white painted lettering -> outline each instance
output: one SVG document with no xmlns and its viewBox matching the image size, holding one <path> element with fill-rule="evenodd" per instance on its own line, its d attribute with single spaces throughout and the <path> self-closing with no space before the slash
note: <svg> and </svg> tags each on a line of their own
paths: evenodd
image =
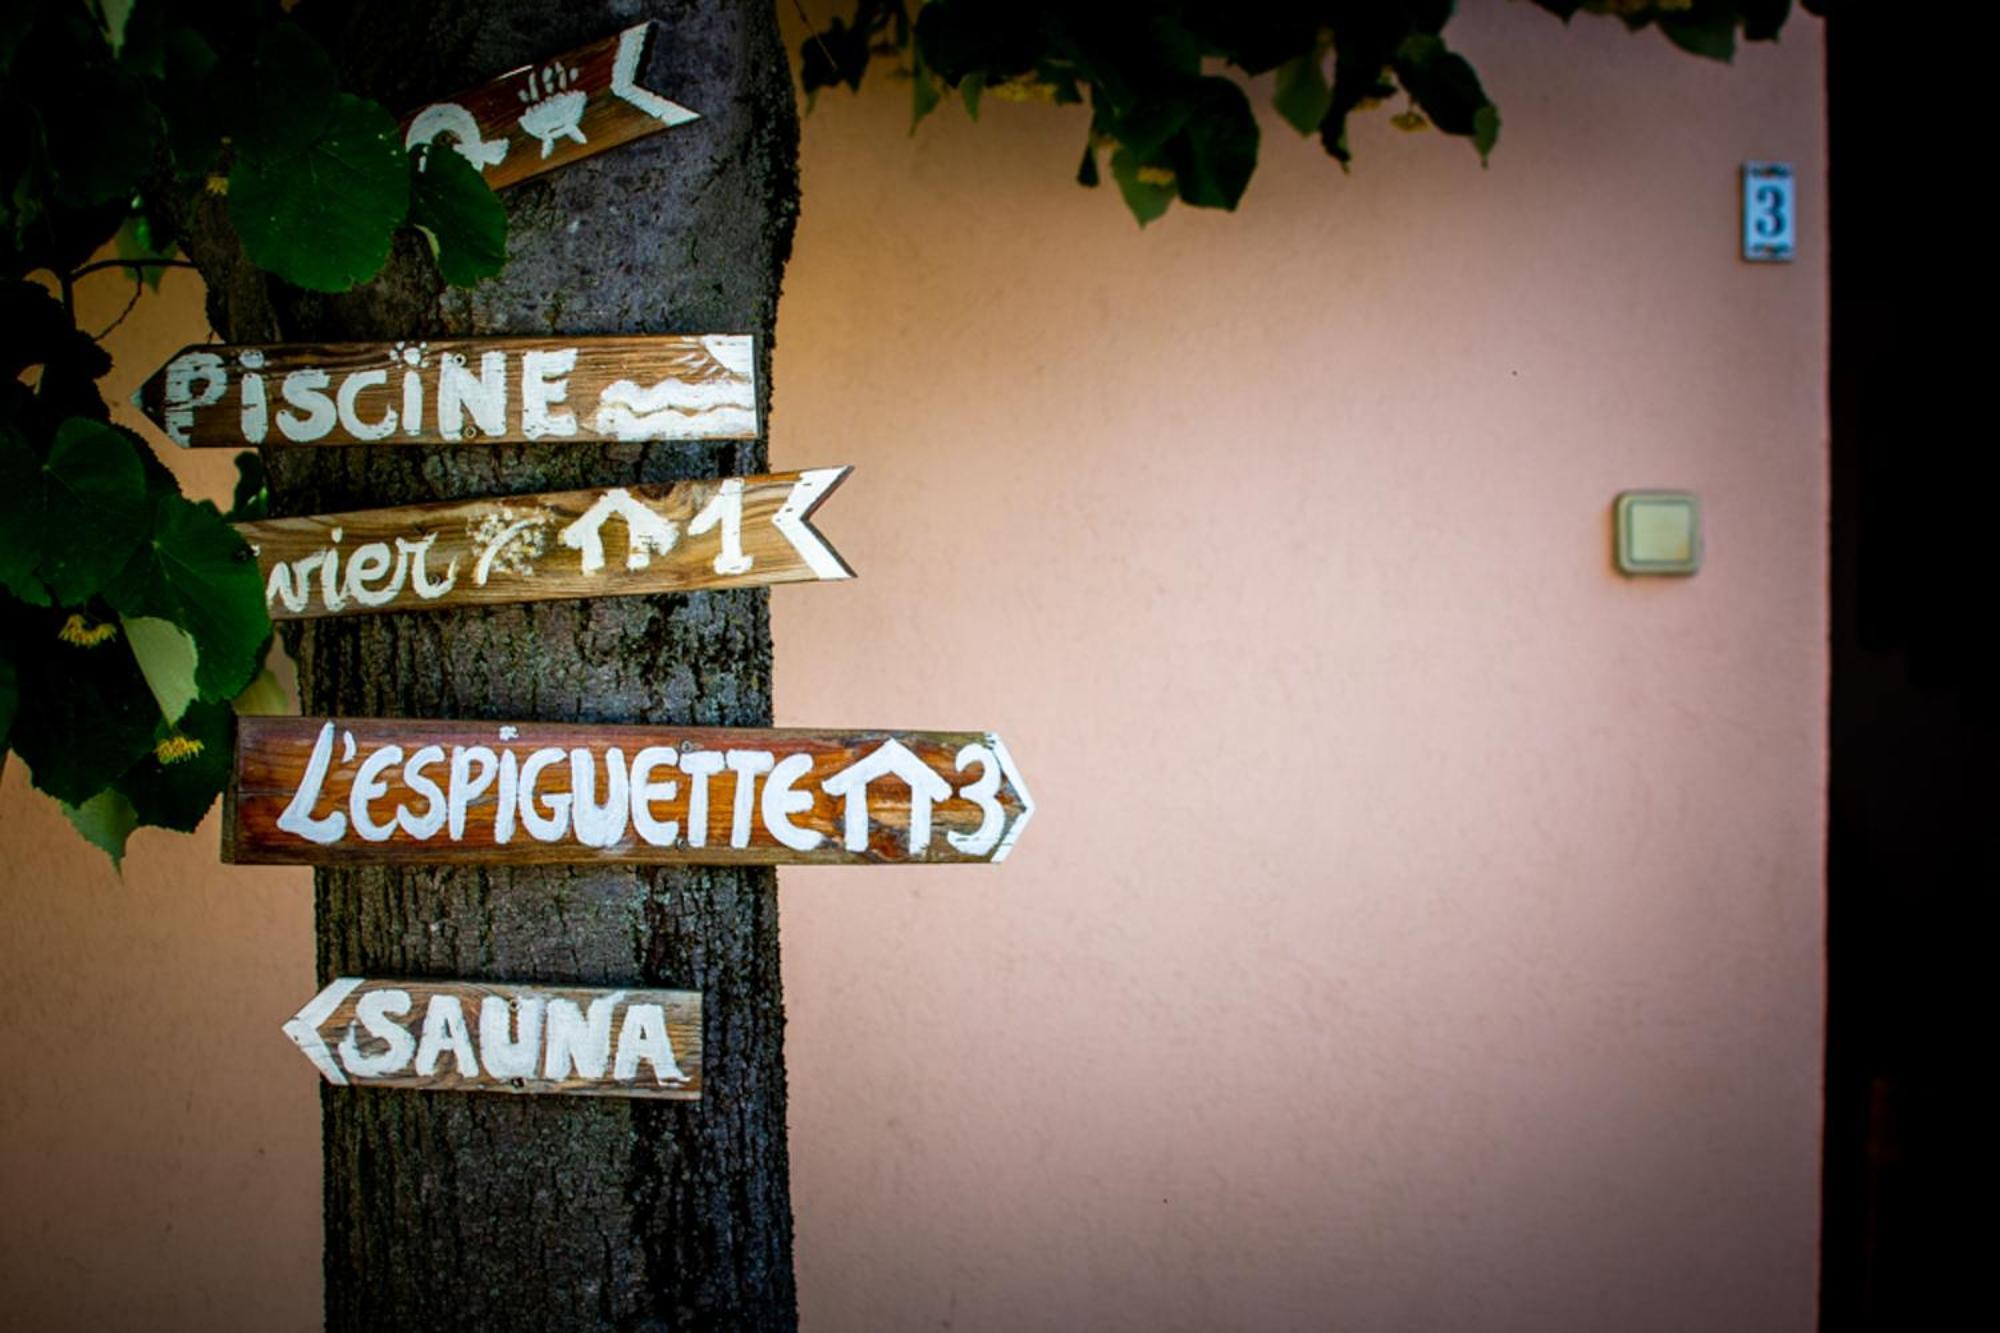
<svg viewBox="0 0 2000 1333">
<path fill-rule="evenodd" d="M 278 828 L 320 845 L 335 843 L 343 837 L 347 828 L 347 818 L 337 810 L 321 817 L 314 817 L 312 811 L 318 800 L 331 763 L 335 728 L 329 720 L 322 727 L 306 765 L 300 784 L 288 806 L 275 822 Z"/>
<path fill-rule="evenodd" d="M 589 748 L 577 747 L 571 750 L 572 823 L 576 840 L 585 846 L 603 848 L 614 847 L 624 836 L 629 808 L 626 771 L 622 749 L 613 745 L 605 750 L 606 784 L 604 801 L 600 804 L 595 801 L 595 760 Z"/>
<path fill-rule="evenodd" d="M 635 1080 L 641 1060 L 652 1063 L 657 1084 L 682 1083 L 689 1081 L 678 1065 L 672 1050 L 663 1005 L 648 1003 L 639 1003 L 628 1006 L 620 1032 L 613 1074 L 620 1083 Z"/>
<path fill-rule="evenodd" d="M 362 760 L 350 790 L 349 815 L 354 829 L 363 839 L 373 842 L 385 841 L 391 837 L 397 824 L 394 817 L 382 822 L 375 821 L 368 810 L 369 803 L 387 793 L 387 782 L 381 777 L 381 773 L 404 761 L 404 752 L 399 745 L 385 745 Z"/>
<path fill-rule="evenodd" d="M 538 997 L 521 998 L 511 1003 L 505 998 L 489 995 L 481 1002 L 479 1044 L 487 1073 L 496 1078 L 508 1079 L 533 1077 L 539 1062 L 545 1001 Z"/>
<path fill-rule="evenodd" d="M 726 766 L 736 775 L 731 836 L 731 846 L 739 849 L 749 846 L 757 776 L 771 772 L 776 758 L 770 751 L 732 749 L 726 752 Z"/>
<path fill-rule="evenodd" d="M 397 430 L 398 418 L 395 408 L 385 408 L 381 417 L 372 423 L 359 417 L 357 406 L 358 395 L 365 389 L 386 385 L 389 373 L 381 368 L 352 372 L 343 381 L 336 395 L 337 414 L 341 426 L 358 441 L 373 441 L 386 438 Z"/>
<path fill-rule="evenodd" d="M 677 796 L 678 780 L 652 781 L 652 773 L 658 767 L 676 767 L 679 753 L 671 746 L 652 746 L 640 749 L 632 760 L 630 779 L 631 822 L 634 830 L 641 839 L 653 846 L 671 846 L 678 839 L 679 821 L 655 819 L 652 810 L 653 801 L 671 801 Z"/>
<path fill-rule="evenodd" d="M 575 348 L 550 351 L 529 351 L 522 355 L 521 388 L 522 434 L 530 440 L 539 440 L 546 436 L 567 437 L 577 434 L 577 421 L 570 412 L 551 412 L 551 405 L 567 400 L 567 377 L 574 369 L 578 354 Z"/>
<path fill-rule="evenodd" d="M 361 1078 L 382 1077 L 400 1073 L 410 1065 L 416 1046 L 409 1033 L 395 1018 L 409 1012 L 412 1002 L 408 992 L 396 987 L 365 993 L 356 1004 L 356 1016 L 370 1036 L 387 1044 L 385 1049 L 373 1055 L 363 1054 L 351 1023 L 338 1048 L 339 1059 L 350 1075 Z"/>
<path fill-rule="evenodd" d="M 800 828 L 791 822 L 791 816 L 809 811 L 814 803 L 810 793 L 796 790 L 794 785 L 811 771 L 813 764 L 811 754 L 795 753 L 778 762 L 764 784 L 761 806 L 764 825 L 780 844 L 793 850 L 808 852 L 817 848 L 824 840 L 823 835 L 814 830 Z"/>
<path fill-rule="evenodd" d="M 512 750 L 503 750 L 500 761 L 500 785 L 495 810 L 494 838 L 496 845 L 507 845 L 511 840 L 514 832 L 518 805 L 518 758 Z"/>
<path fill-rule="evenodd" d="M 519 784 L 519 813 L 521 826 L 538 842 L 555 842 L 563 837 L 569 825 L 571 797 L 569 793 L 552 793 L 544 795 L 549 812 L 546 816 L 536 807 L 537 783 L 542 771 L 565 760 L 565 751 L 556 747 L 545 747 L 534 751 L 521 765 Z"/>
<path fill-rule="evenodd" d="M 315 368 L 304 368 L 287 373 L 281 384 L 281 396 L 290 406 L 277 414 L 278 430 L 285 438 L 297 444 L 319 440 L 331 432 L 338 419 L 334 402 L 323 392 L 330 380 L 326 371 Z"/>
<path fill-rule="evenodd" d="M 680 769 L 690 779 L 687 810 L 687 838 L 689 846 L 698 848 L 707 846 L 709 801 L 708 779 L 723 769 L 724 755 L 719 751 L 691 750 L 681 754 Z"/>
<path fill-rule="evenodd" d="M 476 379 L 468 371 L 465 356 L 457 353 L 445 353 L 440 356 L 437 411 L 439 434 L 447 440 L 466 439 L 469 434 L 463 423 L 465 412 L 469 410 L 479 430 L 488 436 L 502 436 L 506 430 L 507 380 L 506 354 L 494 351 L 482 354 L 480 374 Z"/>
<path fill-rule="evenodd" d="M 345 597 L 365 606 L 383 606 L 394 600 L 401 590 L 405 579 L 408 562 L 407 556 L 399 554 L 393 557 L 389 543 L 377 542 L 358 547 L 348 558 L 344 583 Z M 368 583 L 390 573 L 394 575 L 384 587 L 370 588 Z"/>
<path fill-rule="evenodd" d="M 691 535 L 702 535 L 720 524 L 720 552 L 712 562 L 717 575 L 732 576 L 748 573 L 755 560 L 744 553 L 741 542 L 743 481 L 739 478 L 724 479 L 716 494 L 702 510 L 690 521 L 688 530 Z"/>
<path fill-rule="evenodd" d="M 257 373 L 265 364 L 265 355 L 261 350 L 249 349 L 239 353 L 238 364 L 244 371 L 240 378 L 240 423 L 245 443 L 252 445 L 261 445 L 266 437 L 268 422 L 267 398 L 263 376 Z"/>
<path fill-rule="evenodd" d="M 398 806 L 396 820 L 411 838 L 421 841 L 429 839 L 445 826 L 447 818 L 447 804 L 445 794 L 434 781 L 423 775 L 423 769 L 430 764 L 444 762 L 445 752 L 439 745 L 428 745 L 417 750 L 404 765 L 402 777 L 405 785 L 426 801 L 425 812 L 420 816 L 413 815 L 407 806 Z"/>
<path fill-rule="evenodd" d="M 493 750 L 484 746 L 454 746 L 451 755 L 448 784 L 447 825 L 449 838 L 454 842 L 462 840 L 466 824 L 467 811 L 471 802 L 486 791 L 495 778 L 498 762 Z M 474 776 L 475 763 L 479 769 Z"/>
<path fill-rule="evenodd" d="M 478 1078 L 479 1068 L 472 1043 L 471 1033 L 458 996 L 450 994 L 434 994 L 428 1005 L 415 1058 L 415 1073 L 428 1077 L 436 1074 L 439 1058 L 447 1048 L 452 1052 L 460 1078 Z"/>
<path fill-rule="evenodd" d="M 434 532 L 417 541 L 399 537 L 396 542 L 400 554 L 411 558 L 411 585 L 420 597 L 426 600 L 434 600 L 447 594 L 455 584 L 457 557 L 452 558 L 441 581 L 433 582 L 430 578 L 426 562 L 427 554 L 432 544 L 437 540 L 438 534 Z"/>
<path fill-rule="evenodd" d="M 982 744 L 968 744 L 959 751 L 955 759 L 956 769 L 963 774 L 969 764 L 978 764 L 982 775 L 974 782 L 960 789 L 957 795 L 978 805 L 982 812 L 982 819 L 978 828 L 969 834 L 947 830 L 946 839 L 956 850 L 967 855 L 980 856 L 992 850 L 998 842 L 1004 827 L 1006 811 L 995 798 L 1001 780 L 1001 767 L 992 751 Z"/>
<path fill-rule="evenodd" d="M 225 363 L 220 355 L 205 351 L 191 351 L 174 358 L 165 368 L 162 381 L 163 395 L 162 414 L 164 431 L 175 443 L 185 446 L 190 443 L 189 432 L 192 427 L 196 409 L 218 403 L 226 392 L 228 379 Z"/>
<path fill-rule="evenodd" d="M 587 1018 L 574 1001 L 559 998 L 548 1002 L 543 1076 L 554 1081 L 568 1078 L 573 1065 L 576 1076 L 591 1079 L 602 1078 L 610 1061 L 613 1011 L 625 994 L 621 991 L 600 997 L 590 1002 Z"/>
</svg>

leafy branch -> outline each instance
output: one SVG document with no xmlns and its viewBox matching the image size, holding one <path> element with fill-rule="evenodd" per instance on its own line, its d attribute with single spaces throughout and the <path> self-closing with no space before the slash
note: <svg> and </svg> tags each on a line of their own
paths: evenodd
<svg viewBox="0 0 2000 1333">
<path fill-rule="evenodd" d="M 1087 187 L 1099 186 L 1104 156 L 1124 202 L 1142 226 L 1160 217 L 1174 200 L 1198 207 L 1235 209 L 1255 170 L 1261 137 L 1244 83 L 1274 74 L 1273 106 L 1301 135 L 1315 135 L 1344 169 L 1352 159 L 1348 130 L 1353 115 L 1406 98 L 1391 122 L 1406 130 L 1431 128 L 1468 141 L 1484 163 L 1499 139 L 1501 117 L 1472 66 L 1444 41 L 1452 0 L 1153 0 L 1078 4 L 1052 0 L 855 0 L 851 10 L 808 38 L 800 48 L 801 81 L 809 98 L 835 85 L 857 90 L 871 61 L 891 61 L 913 84 L 912 130 L 953 91 L 976 120 L 984 98 L 1089 105 L 1092 120 L 1076 179 Z M 1532 0 L 1567 23 L 1579 11 L 1616 17 L 1634 31 L 1655 27 L 1682 50 L 1718 60 L 1731 60 L 1738 40 L 1774 41 L 1788 16 L 1792 0 Z"/>
<path fill-rule="evenodd" d="M 77 327 L 75 289 L 83 278 L 115 269 L 131 278 L 134 301 L 169 268 L 183 268 L 181 223 L 200 194 L 221 194 L 249 260 L 281 280 L 318 291 L 343 291 L 378 274 L 401 227 L 420 229 L 446 281 L 467 286 L 498 271 L 504 255 L 505 211 L 477 172 L 455 152 L 406 151 L 396 119 L 379 104 L 343 91 L 328 52 L 277 0 L 17 0 L 0 13 L 0 116 L 17 129 L 0 148 L 0 613 L 0 764 L 12 752 L 85 836 L 118 860 L 133 829 L 146 824 L 191 832 L 226 782 L 235 711 L 267 711 L 276 693 L 263 666 L 273 639 L 257 564 L 230 522 L 261 516 L 268 502 L 258 455 L 239 455 L 240 480 L 229 511 L 188 498 L 142 438 L 112 423 L 97 382 L 113 367 L 100 338 Z"/>
</svg>

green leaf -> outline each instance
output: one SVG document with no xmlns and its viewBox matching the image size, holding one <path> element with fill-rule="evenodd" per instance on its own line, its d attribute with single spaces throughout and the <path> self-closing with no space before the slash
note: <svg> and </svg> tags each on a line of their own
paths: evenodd
<svg viewBox="0 0 2000 1333">
<path fill-rule="evenodd" d="M 270 628 L 258 566 L 243 539 L 209 506 L 193 503 L 177 495 L 159 500 L 151 539 L 143 542 L 105 594 L 110 604 L 126 617 L 153 617 L 168 620 L 190 632 L 199 653 L 194 680 L 203 701 L 226 701 L 240 692 L 256 673 Z"/>
<path fill-rule="evenodd" d="M 1398 46 L 1394 66 L 1398 79 L 1430 120 L 1443 132 L 1463 137 L 1476 135 L 1478 109 L 1491 105 L 1471 65 L 1462 57 L 1448 50 L 1441 38 L 1421 32 L 1408 37 Z"/>
<path fill-rule="evenodd" d="M 121 628 L 144 678 L 160 707 L 162 715 L 168 722 L 177 722 L 199 694 L 196 679 L 199 650 L 192 636 L 171 621 L 149 616 L 121 618 Z"/>
<path fill-rule="evenodd" d="M 172 251 L 159 249 L 154 244 L 148 219 L 141 213 L 134 213 L 126 219 L 114 240 L 117 257 L 142 266 L 125 270 L 157 293 L 165 271 L 163 266 L 145 265 L 144 261 L 173 258 Z"/>
<path fill-rule="evenodd" d="M 46 459 L 37 461 L 18 433 L 0 435 L 0 580 L 29 601 L 42 601 L 30 579 L 40 582 L 61 605 L 78 605 L 102 588 L 121 568 L 145 532 L 147 517 L 145 472 L 133 444 L 124 433 L 104 423 L 73 417 L 61 424 Z"/>
<path fill-rule="evenodd" d="M 1088 188 L 1096 188 L 1100 183 L 1100 175 L 1097 157 L 1096 144 L 1087 140 L 1076 177 L 1078 184 Z"/>
<path fill-rule="evenodd" d="M 1128 208 L 1143 227 L 1162 215 L 1176 196 L 1175 186 L 1170 179 L 1164 182 L 1141 178 L 1141 171 L 1150 170 L 1127 149 L 1121 147 L 1113 152 L 1111 162 L 1113 177 Z"/>
<path fill-rule="evenodd" d="M 86 67 L 61 80 L 40 117 L 58 201 L 87 208 L 130 197 L 151 166 L 160 130 L 158 117 L 139 80 L 113 66 Z"/>
<path fill-rule="evenodd" d="M 98 0 L 109 45 L 115 56 L 124 46 L 126 32 L 134 6 L 134 0 Z"/>
<path fill-rule="evenodd" d="M 1497 142 L 1501 126 L 1500 116 L 1497 107 L 1489 104 L 1479 108 L 1474 114 L 1473 144 L 1483 163 L 1488 159 Z"/>
<path fill-rule="evenodd" d="M 325 135 L 340 109 L 337 71 L 328 55 L 313 36 L 293 21 L 280 20 L 261 31 L 254 50 L 227 62 L 215 88 L 224 128 L 238 150 L 267 158 L 305 151 Z"/>
<path fill-rule="evenodd" d="M 1254 171 L 1258 157 L 1259 131 L 1251 105 L 1239 84 L 1224 78 L 1202 78 L 1189 99 L 1190 112 L 1185 128 L 1166 145 L 1166 154 L 1176 176 L 1180 199 L 1194 206 L 1235 209 Z"/>
<path fill-rule="evenodd" d="M 227 703 L 196 702 L 174 727 L 161 727 L 152 750 L 118 778 L 114 788 L 129 799 L 140 822 L 184 832 L 194 831 L 228 781 L 235 714 Z"/>
<path fill-rule="evenodd" d="M 409 219 L 429 236 L 440 273 L 452 286 L 469 287 L 500 272 L 506 256 L 507 214 L 504 206 L 480 173 L 461 153 L 425 145 L 411 155 Z"/>
<path fill-rule="evenodd" d="M 229 211 L 252 262 L 298 286 L 317 291 L 343 291 L 377 274 L 388 259 L 394 230 L 404 222 L 410 200 L 408 161 L 395 120 L 377 104 L 342 94 L 326 131 L 301 152 L 278 154 L 242 150 L 229 179 Z"/>
<path fill-rule="evenodd" d="M 1315 132 L 1332 104 L 1332 90 L 1324 72 L 1324 52 L 1316 46 L 1313 50 L 1287 61 L 1278 68 L 1273 104 L 1283 117 L 1303 136 Z"/>
<path fill-rule="evenodd" d="M 251 684 L 232 701 L 232 707 L 239 716 L 290 715 L 297 711 L 289 695 L 279 683 L 274 673 L 268 667 L 261 670 Z"/>
<path fill-rule="evenodd" d="M 231 508 L 223 515 L 226 522 L 234 523 L 262 519 L 268 515 L 269 495 L 266 471 L 260 455 L 252 449 L 238 452 L 234 460 L 239 474 L 233 491 Z"/>
<path fill-rule="evenodd" d="M 920 52 L 913 52 L 914 58 L 912 76 L 913 113 L 909 132 L 914 135 L 917 125 L 937 107 L 941 99 L 941 91 L 936 80 L 923 63 Z"/>
<path fill-rule="evenodd" d="M 60 800 L 80 805 L 119 777 L 152 747 L 161 714 L 129 650 L 111 638 L 83 647 L 57 637 L 68 613 L 57 611 L 19 617 L 16 649 L 22 701 L 9 742 L 32 771 L 34 786 Z"/>
<path fill-rule="evenodd" d="M 970 119 L 976 122 L 979 118 L 981 95 L 987 82 L 984 73 L 974 73 L 965 77 L 958 85 L 958 90 Z"/>
<path fill-rule="evenodd" d="M 59 801 L 60 809 L 79 834 L 110 857 L 115 867 L 121 868 L 129 837 L 139 824 L 139 818 L 130 801 L 115 789 L 106 788 L 78 805 Z"/>
<path fill-rule="evenodd" d="M 1725 62 L 1731 62 L 1735 51 L 1736 17 L 1733 6 L 1714 5 L 1688 15 L 1662 14 L 1659 19 L 1660 29 L 1675 45 L 1692 54 Z"/>
</svg>

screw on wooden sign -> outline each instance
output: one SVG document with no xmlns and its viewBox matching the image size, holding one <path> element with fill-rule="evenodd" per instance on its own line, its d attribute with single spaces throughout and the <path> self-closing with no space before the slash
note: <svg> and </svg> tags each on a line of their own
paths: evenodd
<svg viewBox="0 0 2000 1333">
<path fill-rule="evenodd" d="M 248 716 L 239 719 L 232 778 L 225 796 L 223 858 L 238 863 L 508 862 L 512 863 L 643 862 L 714 864 L 899 863 L 1003 860 L 1035 809 L 1005 746 L 993 734 L 706 728 Z"/>
<path fill-rule="evenodd" d="M 501 985 L 452 981 L 390 981 L 341 978 L 330 984 L 283 1027 L 329 1084 L 536 1094 L 552 1093 L 696 1100 L 702 1095 L 702 1006 L 699 992 Z"/>
<path fill-rule="evenodd" d="M 851 470 L 837 467 L 766 475 L 407 506 L 379 510 L 255 521 L 235 525 L 261 563 L 271 618 L 281 619 L 852 578 L 852 571 L 810 524 L 811 515 Z"/>
<path fill-rule="evenodd" d="M 484 175 L 496 190 L 631 141 L 699 118 L 698 113 L 639 85 L 649 54 L 667 39 L 660 23 L 648 21 L 578 49 L 510 71 L 483 85 L 422 107 L 402 121 L 406 148 L 444 140 Z"/>
<path fill-rule="evenodd" d="M 186 347 L 142 385 L 133 401 L 174 443 L 184 446 L 245 448 L 268 444 L 445 444 L 514 441 L 560 442 L 752 439 L 759 433 L 754 339 L 748 334 L 410 340 L 393 343 L 210 345 Z"/>
</svg>

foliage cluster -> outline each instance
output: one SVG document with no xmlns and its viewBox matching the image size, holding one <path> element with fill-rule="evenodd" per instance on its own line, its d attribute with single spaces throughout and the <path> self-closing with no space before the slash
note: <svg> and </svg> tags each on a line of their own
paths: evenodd
<svg viewBox="0 0 2000 1333">
<path fill-rule="evenodd" d="M 1391 120 L 1403 129 L 1431 128 L 1468 140 L 1483 162 L 1498 141 L 1501 117 L 1472 66 L 1444 41 L 1453 0 L 1110 0 L 1086 5 L 1049 0 L 857 0 L 850 11 L 802 43 L 801 78 L 808 96 L 838 84 L 857 90 L 872 59 L 895 63 L 913 83 L 913 131 L 951 89 L 976 120 L 984 97 L 1090 105 L 1091 120 L 1077 180 L 1097 187 L 1102 155 L 1126 205 L 1142 225 L 1160 217 L 1175 199 L 1194 206 L 1235 209 L 1255 169 L 1260 133 L 1243 81 L 1271 73 L 1275 109 L 1299 134 L 1315 134 L 1343 168 L 1351 161 L 1348 127 L 1353 115 L 1403 97 L 1407 103 Z M 1534 5 L 1567 21 L 1580 11 L 1616 17 L 1633 30 L 1654 27 L 1681 49 L 1720 61 L 1732 58 L 1738 40 L 1774 41 L 1790 12 L 1791 0 L 1533 0 Z"/>
<path fill-rule="evenodd" d="M 0 141 L 0 457 L 0 763 L 12 752 L 85 835 L 117 859 L 137 825 L 191 830 L 215 801 L 228 771 L 234 713 L 274 694 L 261 669 L 272 639 L 258 568 L 230 521 L 260 516 L 266 500 L 257 455 L 244 453 L 232 509 L 188 499 L 142 438 L 112 423 L 97 382 L 112 368 L 101 337 L 76 326 L 76 288 L 84 280 L 131 281 L 133 302 L 172 265 L 197 199 L 219 194 L 250 261 L 298 287 L 335 292 L 372 278 L 384 265 L 399 227 L 421 228 L 445 279 L 465 285 L 497 271 L 504 255 L 505 211 L 473 167 L 454 151 L 405 150 L 397 120 L 381 105 L 342 91 L 328 52 L 275 0 L 12 0 L 0 13 L 0 117 L 13 131 Z M 91 261 L 111 244 L 120 258 Z"/>
</svg>

